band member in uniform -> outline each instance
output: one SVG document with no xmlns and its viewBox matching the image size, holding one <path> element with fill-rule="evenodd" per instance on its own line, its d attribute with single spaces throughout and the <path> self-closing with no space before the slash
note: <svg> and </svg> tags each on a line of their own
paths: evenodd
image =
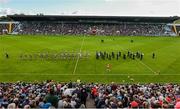
<svg viewBox="0 0 180 109">
<path fill-rule="evenodd" d="M 128 51 L 128 56 L 127 54 L 128 58 L 130 55 L 130 51 Z"/>
<path fill-rule="evenodd" d="M 140 58 L 140 60 L 142 60 L 144 55 L 145 54 L 141 53 Z"/>
<path fill-rule="evenodd" d="M 124 53 L 123 55 L 123 59 L 125 60 L 126 59 L 126 55 Z"/>
<path fill-rule="evenodd" d="M 5 57 L 8 59 L 9 58 L 9 54 L 7 53 L 5 53 Z"/>
<path fill-rule="evenodd" d="M 109 60 L 111 60 L 111 55 L 109 53 Z"/>
<path fill-rule="evenodd" d="M 115 54 L 116 53 L 112 52 L 112 58 L 115 58 Z"/>
<path fill-rule="evenodd" d="M 96 59 L 99 59 L 99 54 L 100 53 L 96 52 Z"/>
<path fill-rule="evenodd" d="M 109 58 L 109 54 L 107 52 L 106 56 L 107 60 Z"/>
<path fill-rule="evenodd" d="M 119 54 L 116 54 L 116 59 L 119 60 Z"/>
<path fill-rule="evenodd" d="M 152 56 L 153 60 L 155 57 L 155 53 L 153 53 Z"/>
<path fill-rule="evenodd" d="M 121 57 L 121 52 L 119 51 L 118 55 L 119 53 L 119 57 Z"/>
<path fill-rule="evenodd" d="M 135 55 L 134 53 L 132 59 L 135 60 Z"/>
</svg>

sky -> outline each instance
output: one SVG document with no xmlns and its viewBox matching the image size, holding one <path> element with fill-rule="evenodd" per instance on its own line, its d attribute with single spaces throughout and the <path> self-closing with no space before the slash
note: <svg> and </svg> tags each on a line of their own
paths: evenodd
<svg viewBox="0 0 180 109">
<path fill-rule="evenodd" d="M 0 0 L 0 16 L 12 14 L 18 14 L 23 13 L 29 15 L 29 14 L 33 15 L 35 14 L 42 13 L 45 15 L 96 15 L 117 16 L 180 16 L 180 0 Z"/>
</svg>

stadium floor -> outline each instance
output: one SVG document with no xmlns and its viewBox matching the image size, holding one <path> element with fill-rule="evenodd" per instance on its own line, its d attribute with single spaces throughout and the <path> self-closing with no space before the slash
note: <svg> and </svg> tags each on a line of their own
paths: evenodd
<svg viewBox="0 0 180 109">
<path fill-rule="evenodd" d="M 156 82 L 160 83 L 173 82 L 180 83 L 180 39 L 176 37 L 134 37 L 98 36 L 48 36 L 24 36 L 4 36 L 0 37 L 0 81 L 7 81 L 9 82 L 22 80 L 23 81 L 40 81 L 44 80 L 51 79 L 64 82 L 71 80 L 75 81 L 75 80 L 79 79 L 85 82 L 98 82 L 107 83 L 111 82 L 128 83 L 143 83 Z M 96 59 L 96 51 L 109 52 L 108 53 L 121 51 L 122 53 L 126 53 L 129 51 L 135 52 L 139 51 L 145 54 L 143 60 L 136 59 L 134 60 L 127 58 L 125 61 L 121 56 L 119 60 L 114 59 L 108 60 Z M 81 52 L 82 55 L 89 54 L 88 58 L 79 57 L 79 55 L 74 59 L 60 59 L 52 58 L 51 56 L 65 52 L 68 53 L 77 53 Z M 49 55 L 48 59 L 36 57 L 34 57 L 34 54 L 45 54 Z M 112 66 L 111 71 L 107 71 L 106 64 L 111 64 Z M 152 55 L 153 51 L 156 55 L 156 59 L 152 59 Z M 6 52 L 9 56 L 9 58 L 5 57 Z M 31 58 L 26 58 L 30 55 L 31 55 Z M 27 57 L 20 57 L 26 55 Z M 102 39 L 105 42 L 101 42 Z"/>
</svg>

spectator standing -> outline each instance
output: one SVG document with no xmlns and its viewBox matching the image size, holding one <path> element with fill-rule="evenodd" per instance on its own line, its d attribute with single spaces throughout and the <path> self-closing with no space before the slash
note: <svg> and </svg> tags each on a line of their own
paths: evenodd
<svg viewBox="0 0 180 109">
<path fill-rule="evenodd" d="M 58 102 L 58 98 L 55 94 L 54 89 L 51 88 L 48 95 L 45 97 L 45 101 L 48 103 L 49 103 L 53 104 L 51 105 L 57 108 Z"/>
<path fill-rule="evenodd" d="M 80 99 L 81 99 L 81 103 L 85 105 L 86 108 L 86 102 L 88 95 L 87 90 L 84 84 L 81 90 Z"/>
</svg>

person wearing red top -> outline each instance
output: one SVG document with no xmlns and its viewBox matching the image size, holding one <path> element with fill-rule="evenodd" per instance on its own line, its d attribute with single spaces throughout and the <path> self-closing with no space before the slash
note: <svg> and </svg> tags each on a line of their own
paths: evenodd
<svg viewBox="0 0 180 109">
<path fill-rule="evenodd" d="M 131 107 L 132 108 L 138 108 L 138 103 L 135 101 L 133 101 L 130 103 Z"/>
<path fill-rule="evenodd" d="M 95 87 L 93 87 L 91 91 L 92 97 L 94 98 L 98 96 L 97 88 Z"/>
</svg>

